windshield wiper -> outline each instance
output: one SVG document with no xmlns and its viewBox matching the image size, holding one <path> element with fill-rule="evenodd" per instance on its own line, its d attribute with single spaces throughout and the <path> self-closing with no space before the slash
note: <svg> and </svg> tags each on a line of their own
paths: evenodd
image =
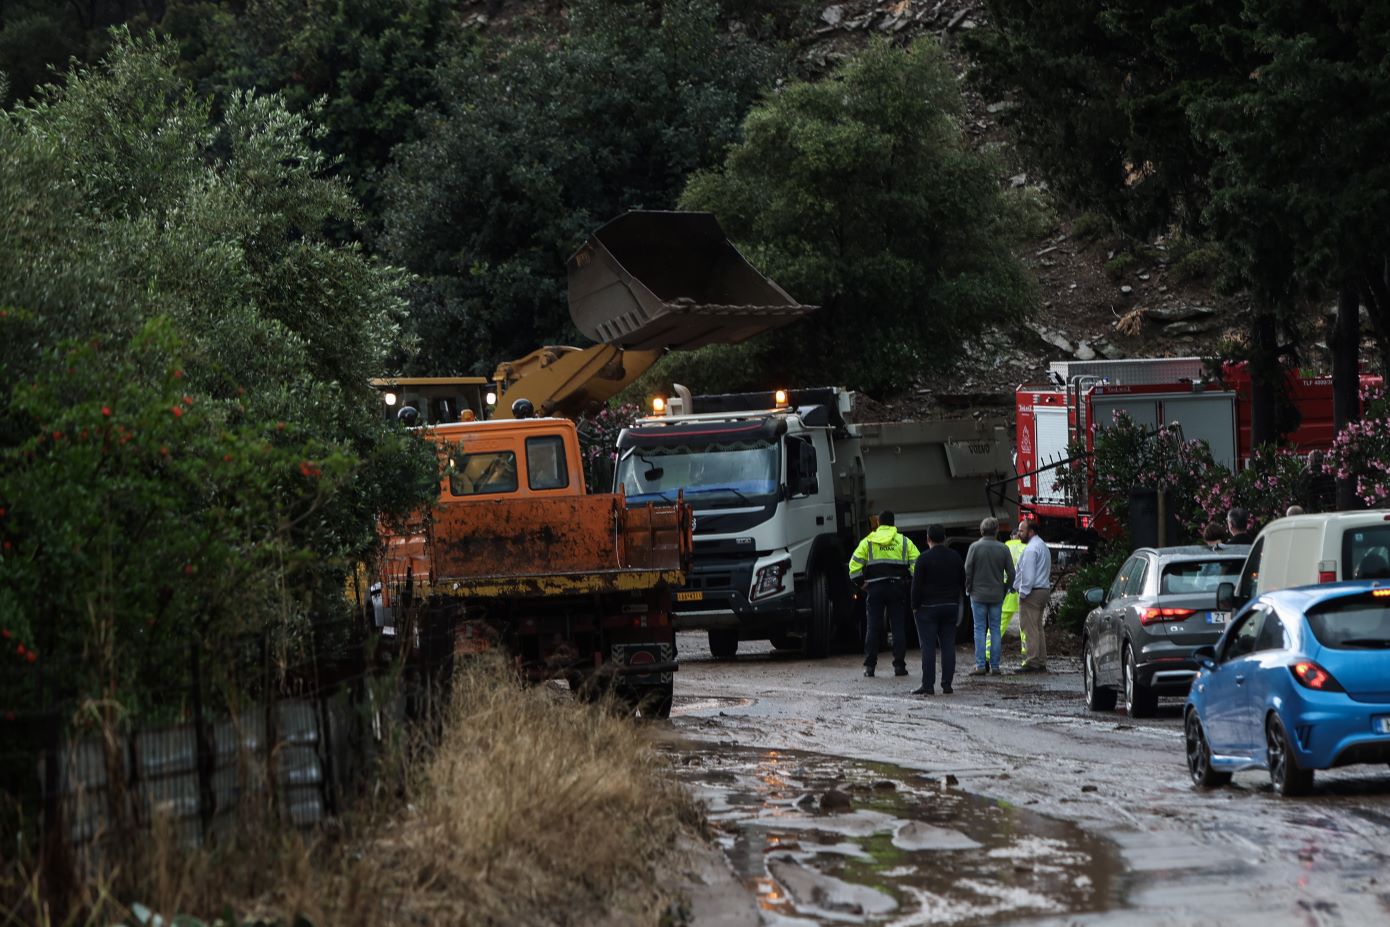
<svg viewBox="0 0 1390 927">
<path fill-rule="evenodd" d="M 748 496 L 741 491 L 731 486 L 729 487 L 699 487 L 686 490 L 687 495 L 693 495 L 706 493 L 723 492 L 732 492 L 741 500 L 746 501 L 750 501 Z"/>
<path fill-rule="evenodd" d="M 1374 648 L 1390 648 L 1390 639 L 1384 638 L 1352 638 L 1337 642 L 1343 646 Z"/>
</svg>

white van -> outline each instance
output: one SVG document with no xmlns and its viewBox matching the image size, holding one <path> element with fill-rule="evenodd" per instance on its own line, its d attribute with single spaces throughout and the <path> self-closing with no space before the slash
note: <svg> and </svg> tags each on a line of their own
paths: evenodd
<svg viewBox="0 0 1390 927">
<path fill-rule="evenodd" d="M 1220 607 L 1238 607 L 1258 594 L 1289 587 L 1364 578 L 1390 578 L 1390 510 L 1378 510 L 1299 515 L 1277 519 L 1265 527 L 1252 544 L 1228 605 Z"/>
</svg>

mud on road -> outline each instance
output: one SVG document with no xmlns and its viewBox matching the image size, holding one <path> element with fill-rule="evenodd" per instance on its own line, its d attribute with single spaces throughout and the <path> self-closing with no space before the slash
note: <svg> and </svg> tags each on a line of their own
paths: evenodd
<svg viewBox="0 0 1390 927">
<path fill-rule="evenodd" d="M 1186 777 L 1179 700 L 1163 701 L 1157 719 L 1130 720 L 1121 713 L 1091 713 L 1082 704 L 1079 660 L 1055 657 L 1047 676 L 956 677 L 953 695 L 912 696 L 920 680 L 917 652 L 909 652 L 909 677 L 885 675 L 865 679 L 854 655 L 812 662 L 758 643 L 742 643 L 736 661 L 712 660 L 702 634 L 682 634 L 670 748 L 683 775 L 709 803 L 711 819 L 736 876 L 753 894 L 758 920 L 765 924 L 878 923 L 982 923 L 1173 925 L 1390 925 L 1390 775 L 1384 767 L 1356 767 L 1319 773 L 1313 797 L 1286 800 L 1271 793 L 1264 772 L 1239 773 L 1230 788 L 1196 791 Z M 979 847 L 894 847 L 894 837 L 911 822 L 962 836 Z M 818 802 L 831 789 L 848 796 L 855 823 L 839 820 Z M 968 670 L 972 662 L 962 648 L 957 665 Z M 997 822 L 1011 816 L 1014 838 Z"/>
</svg>

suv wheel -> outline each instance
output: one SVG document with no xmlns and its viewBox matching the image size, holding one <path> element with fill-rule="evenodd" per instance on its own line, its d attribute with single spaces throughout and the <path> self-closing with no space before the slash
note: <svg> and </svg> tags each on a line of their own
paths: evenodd
<svg viewBox="0 0 1390 927">
<path fill-rule="evenodd" d="M 1300 769 L 1290 739 L 1278 714 L 1271 713 L 1266 724 L 1267 748 L 1267 763 L 1273 788 L 1279 794 L 1286 796 L 1304 795 L 1311 791 L 1314 777 L 1313 771 Z"/>
<path fill-rule="evenodd" d="M 1086 705 L 1089 710 L 1096 711 L 1109 711 L 1114 709 L 1117 699 L 1117 693 L 1111 688 L 1100 686 L 1097 682 L 1095 662 L 1091 643 L 1088 639 L 1084 644 L 1083 659 L 1083 681 Z"/>
<path fill-rule="evenodd" d="M 1137 667 L 1133 646 L 1127 643 L 1124 648 L 1122 669 L 1125 709 L 1128 716 L 1134 718 L 1152 717 L 1157 706 L 1157 696 L 1151 688 L 1138 682 L 1137 677 Z"/>
<path fill-rule="evenodd" d="M 1185 736 L 1187 763 L 1192 780 L 1197 787 L 1210 788 L 1226 785 L 1231 781 L 1232 773 L 1213 770 L 1211 762 L 1211 751 L 1195 709 L 1188 711 L 1185 720 Z"/>
</svg>

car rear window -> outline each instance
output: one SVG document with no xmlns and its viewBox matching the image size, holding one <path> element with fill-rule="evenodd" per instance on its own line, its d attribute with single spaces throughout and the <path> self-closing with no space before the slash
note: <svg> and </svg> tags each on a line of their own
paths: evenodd
<svg viewBox="0 0 1390 927">
<path fill-rule="evenodd" d="M 1345 530 L 1343 537 L 1342 554 L 1342 579 L 1367 579 L 1390 578 L 1390 523 Z"/>
<path fill-rule="evenodd" d="M 1372 594 L 1333 599 L 1316 606 L 1307 613 L 1308 624 L 1317 640 L 1324 646 L 1336 649 L 1390 649 L 1390 598 Z"/>
<path fill-rule="evenodd" d="M 1220 559 L 1181 561 L 1165 565 L 1161 575 L 1160 594 L 1173 595 L 1214 593 L 1222 582 L 1236 583 L 1243 561 L 1239 558 Z"/>
</svg>

